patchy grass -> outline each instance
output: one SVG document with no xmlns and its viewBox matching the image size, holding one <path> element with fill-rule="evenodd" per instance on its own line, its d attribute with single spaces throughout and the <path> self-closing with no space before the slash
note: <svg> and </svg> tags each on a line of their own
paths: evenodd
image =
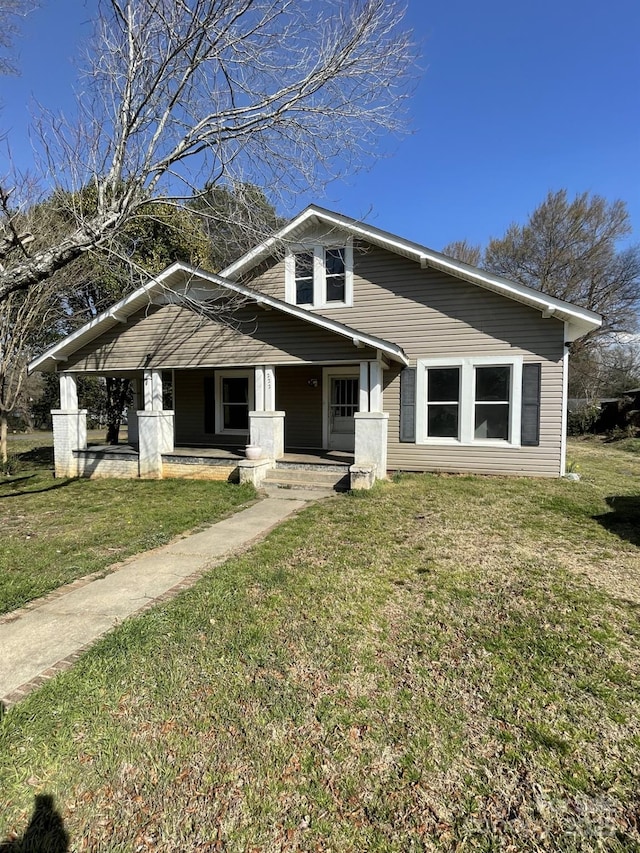
<svg viewBox="0 0 640 853">
<path fill-rule="evenodd" d="M 617 513 L 610 500 L 640 495 L 640 459 L 612 447 L 580 442 L 570 448 L 582 472 L 582 482 L 443 476 L 403 476 L 370 492 L 317 504 L 278 529 L 254 550 L 217 568 L 179 598 L 121 626 L 85 655 L 79 664 L 6 713 L 0 734 L 0 771 L 5 809 L 0 819 L 0 838 L 25 831 L 36 795 L 54 795 L 72 850 L 385 851 L 620 851 L 639 850 L 640 659 L 639 550 L 630 537 L 606 520 Z"/>
<path fill-rule="evenodd" d="M 229 484 L 180 480 L 146 481 L 122 480 L 84 480 L 54 479 L 52 475 L 52 447 L 39 435 L 33 441 L 23 438 L 10 444 L 17 473 L 0 478 L 0 613 L 7 612 L 74 579 L 105 568 L 132 554 L 165 544 L 176 534 L 227 515 L 255 497 L 253 489 Z"/>
</svg>

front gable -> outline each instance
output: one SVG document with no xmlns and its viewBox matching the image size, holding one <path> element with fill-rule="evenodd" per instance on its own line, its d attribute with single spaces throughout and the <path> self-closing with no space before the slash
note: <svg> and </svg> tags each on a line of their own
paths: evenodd
<svg viewBox="0 0 640 853">
<path fill-rule="evenodd" d="M 295 364 L 315 362 L 327 363 L 356 358 L 375 358 L 375 350 L 368 347 L 356 348 L 353 342 L 320 327 L 309 328 L 301 319 L 253 305 L 239 307 L 226 317 L 223 312 L 218 319 L 208 318 L 180 305 L 169 304 L 142 309 L 128 319 L 127 323 L 113 326 L 97 338 L 78 349 L 64 364 L 64 371 L 116 373 L 149 369 L 175 369 L 208 367 Z"/>
<path fill-rule="evenodd" d="M 428 284 L 434 273 L 447 281 L 452 291 L 458 291 L 461 300 L 470 289 L 482 294 L 493 294 L 504 301 L 502 314 L 510 310 L 506 306 L 518 304 L 545 318 L 553 318 L 563 326 L 563 335 L 569 342 L 601 325 L 599 315 L 520 284 L 460 262 L 425 247 L 363 223 L 312 205 L 277 233 L 222 271 L 221 275 L 229 280 L 249 282 L 252 288 L 271 293 L 288 303 L 303 306 L 326 317 L 336 317 L 360 329 L 361 313 L 356 310 L 363 301 L 363 282 L 371 282 L 366 272 L 368 254 L 385 255 L 389 265 L 397 266 L 397 273 L 392 270 L 386 284 L 384 298 L 376 307 L 382 313 L 400 310 L 400 305 L 393 305 L 394 297 L 403 298 L 402 288 L 398 288 L 402 269 L 411 269 L 411 278 L 428 290 Z M 344 260 L 344 298 L 330 296 L 326 283 L 332 260 L 326 255 L 336 248 L 343 252 Z M 312 258 L 312 272 L 308 273 L 310 254 Z M 486 299 L 492 305 L 496 300 Z"/>
</svg>

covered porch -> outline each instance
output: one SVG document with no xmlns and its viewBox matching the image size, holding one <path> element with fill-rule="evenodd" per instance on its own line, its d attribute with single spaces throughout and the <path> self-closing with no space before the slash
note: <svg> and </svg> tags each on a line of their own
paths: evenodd
<svg viewBox="0 0 640 853">
<path fill-rule="evenodd" d="M 368 353 L 366 361 L 331 364 L 262 365 L 184 369 L 130 371 L 134 403 L 127 412 L 128 434 L 126 444 L 87 446 L 87 412 L 78 405 L 77 372 L 60 372 L 61 408 L 53 412 L 56 476 L 115 477 L 232 479 L 259 485 L 287 468 L 335 472 L 346 488 L 369 488 L 377 478 L 386 476 L 387 415 L 383 410 L 383 378 L 387 364 L 380 354 Z"/>
</svg>

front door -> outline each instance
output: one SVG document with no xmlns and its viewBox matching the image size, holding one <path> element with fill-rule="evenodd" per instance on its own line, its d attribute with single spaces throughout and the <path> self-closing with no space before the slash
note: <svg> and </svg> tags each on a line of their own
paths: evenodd
<svg viewBox="0 0 640 853">
<path fill-rule="evenodd" d="M 328 434 L 328 448 L 350 452 L 354 452 L 355 434 L 355 425 L 354 414 L 358 411 L 359 389 L 359 375 L 349 375 L 335 376 L 329 375 Z"/>
</svg>

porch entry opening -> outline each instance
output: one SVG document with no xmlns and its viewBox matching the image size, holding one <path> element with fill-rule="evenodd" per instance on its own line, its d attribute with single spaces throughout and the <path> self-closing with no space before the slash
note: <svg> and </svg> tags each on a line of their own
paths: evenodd
<svg viewBox="0 0 640 853">
<path fill-rule="evenodd" d="M 340 450 L 350 452 L 354 452 L 355 436 L 355 423 L 354 416 L 359 407 L 359 376 L 340 377 L 332 376 L 330 380 L 329 421 L 329 449 Z"/>
</svg>

